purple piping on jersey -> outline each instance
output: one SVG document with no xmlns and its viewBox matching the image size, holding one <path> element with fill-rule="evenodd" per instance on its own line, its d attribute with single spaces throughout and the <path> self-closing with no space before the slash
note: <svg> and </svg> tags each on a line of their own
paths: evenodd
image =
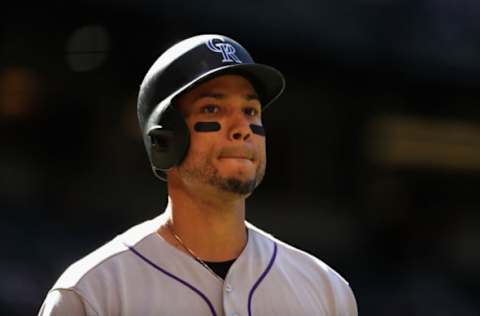
<svg viewBox="0 0 480 316">
<path fill-rule="evenodd" d="M 213 316 L 217 316 L 217 315 L 214 308 L 212 304 L 206 296 L 206 295 L 192 285 L 180 278 L 160 267 L 144 256 L 132 247 L 128 246 L 127 246 L 133 253 L 158 270 L 168 276 L 181 283 L 199 295 L 207 304 L 208 305 Z"/>
<path fill-rule="evenodd" d="M 277 252 L 277 245 L 274 241 L 274 248 L 272 256 L 268 265 L 264 272 L 261 275 L 252 288 L 249 293 L 248 302 L 248 316 L 252 316 L 251 307 L 252 300 L 254 292 L 269 272 L 271 269 L 276 258 Z"/>
</svg>

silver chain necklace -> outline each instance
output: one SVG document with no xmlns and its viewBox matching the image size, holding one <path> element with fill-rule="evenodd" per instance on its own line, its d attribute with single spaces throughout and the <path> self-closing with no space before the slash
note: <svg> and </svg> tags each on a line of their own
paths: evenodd
<svg viewBox="0 0 480 316">
<path fill-rule="evenodd" d="M 205 268 L 213 275 L 222 282 L 224 282 L 223 278 L 222 278 L 217 274 L 201 259 L 189 248 L 187 247 L 181 238 L 177 235 L 172 226 L 170 222 L 168 225 L 167 223 L 167 228 L 172 235 L 177 241 L 190 255 L 192 257 L 198 262 Z"/>
</svg>

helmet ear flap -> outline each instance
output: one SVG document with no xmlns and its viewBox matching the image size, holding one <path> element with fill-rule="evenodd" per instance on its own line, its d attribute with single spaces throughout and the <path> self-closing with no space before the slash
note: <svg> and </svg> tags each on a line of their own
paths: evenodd
<svg viewBox="0 0 480 316">
<path fill-rule="evenodd" d="M 160 177 L 157 171 L 162 171 L 163 173 L 176 165 L 181 164 L 188 150 L 190 135 L 188 128 L 182 115 L 172 106 L 173 107 L 168 107 L 162 115 L 161 121 L 153 125 L 146 133 L 150 140 L 150 150 L 152 167 L 156 175 Z"/>
<path fill-rule="evenodd" d="M 147 133 L 150 138 L 151 142 L 152 150 L 153 153 L 167 153 L 173 144 L 174 138 L 174 131 L 166 129 L 158 125 L 151 128 Z"/>
</svg>

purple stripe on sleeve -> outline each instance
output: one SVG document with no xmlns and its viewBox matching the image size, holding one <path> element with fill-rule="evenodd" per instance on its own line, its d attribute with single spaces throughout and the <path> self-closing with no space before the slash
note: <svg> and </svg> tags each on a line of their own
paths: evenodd
<svg viewBox="0 0 480 316">
<path fill-rule="evenodd" d="M 277 245 L 274 241 L 274 248 L 272 256 L 267 267 L 263 273 L 261 275 L 252 288 L 249 293 L 248 302 L 248 316 L 252 316 L 251 308 L 252 300 L 254 292 L 269 272 L 271 269 L 276 258 L 277 252 Z"/>
<path fill-rule="evenodd" d="M 217 315 L 214 308 L 212 303 L 210 301 L 206 296 L 206 295 L 192 285 L 180 278 L 171 273 L 157 265 L 153 262 L 144 256 L 135 249 L 134 248 L 127 245 L 126 245 L 133 253 L 152 266 L 156 269 L 168 276 L 179 282 L 189 288 L 201 297 L 207 304 L 213 316 L 217 316 Z"/>
</svg>

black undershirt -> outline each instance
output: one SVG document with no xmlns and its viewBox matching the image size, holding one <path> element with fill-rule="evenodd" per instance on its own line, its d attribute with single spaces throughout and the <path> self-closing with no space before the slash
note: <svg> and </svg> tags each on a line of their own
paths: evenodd
<svg viewBox="0 0 480 316">
<path fill-rule="evenodd" d="M 229 269 L 236 259 L 234 259 L 232 260 L 220 262 L 211 262 L 205 261 L 205 265 L 206 264 L 219 276 L 223 279 L 225 279 Z"/>
</svg>

